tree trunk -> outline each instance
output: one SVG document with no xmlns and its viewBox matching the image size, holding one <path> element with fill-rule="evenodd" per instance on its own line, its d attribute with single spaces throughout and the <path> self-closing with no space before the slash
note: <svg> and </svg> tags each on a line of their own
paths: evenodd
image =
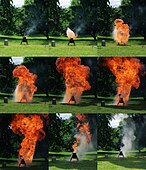
<svg viewBox="0 0 146 170">
<path fill-rule="evenodd" d="M 46 36 L 47 40 L 49 40 L 49 33 L 47 31 Z"/>
<path fill-rule="evenodd" d="M 47 37 L 47 40 L 49 40 L 49 35 L 45 36 Z"/>
<path fill-rule="evenodd" d="M 48 88 L 45 88 L 45 91 L 46 97 L 49 97 Z"/>
<path fill-rule="evenodd" d="M 93 35 L 94 41 L 96 41 L 96 34 Z"/>
<path fill-rule="evenodd" d="M 49 32 L 48 31 L 44 31 L 43 33 L 44 35 L 47 39 L 48 41 L 49 39 Z"/>
</svg>

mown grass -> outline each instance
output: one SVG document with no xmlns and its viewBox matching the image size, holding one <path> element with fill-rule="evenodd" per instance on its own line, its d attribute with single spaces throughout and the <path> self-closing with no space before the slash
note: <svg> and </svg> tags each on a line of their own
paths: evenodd
<svg viewBox="0 0 146 170">
<path fill-rule="evenodd" d="M 71 162 L 69 161 L 72 153 L 70 152 L 59 152 L 61 153 L 50 152 L 49 155 L 49 169 L 52 170 L 61 170 L 65 169 L 70 170 L 85 170 L 83 169 L 87 170 L 91 169 L 93 170 L 97 170 L 97 156 L 96 152 L 89 152 L 85 154 L 87 155 L 81 158 L 80 157 L 78 162 Z M 56 161 L 54 162 L 52 162 L 51 158 L 53 157 L 51 156 L 55 156 L 56 157 Z"/>
<path fill-rule="evenodd" d="M 98 113 L 129 113 L 133 114 L 138 113 L 145 113 L 146 107 L 146 101 L 144 101 L 142 97 L 131 97 L 127 105 L 125 106 L 117 106 L 113 104 L 114 97 L 98 97 L 96 100 L 93 95 L 83 95 L 81 99 L 79 104 L 74 105 L 68 104 L 64 104 L 62 103 L 63 97 L 63 95 L 55 95 L 49 94 L 49 97 L 46 97 L 45 94 L 35 94 L 31 103 L 15 103 L 13 99 L 13 94 L 0 93 L 0 113 L 74 113 L 81 113 L 88 114 L 93 113 L 97 114 Z M 4 97 L 8 97 L 8 103 L 4 103 Z M 52 104 L 52 99 L 56 99 L 56 104 Z M 101 106 L 101 101 L 105 101 L 105 106 Z"/>
<path fill-rule="evenodd" d="M 0 56 L 22 56 L 26 57 L 31 56 L 35 57 L 42 56 L 60 56 L 58 57 L 65 56 L 117 56 L 146 56 L 146 43 L 143 39 L 142 37 L 131 37 L 127 45 L 128 46 L 118 46 L 116 42 L 114 42 L 112 37 L 105 37 L 99 36 L 97 42 L 94 41 L 93 38 L 88 36 L 80 37 L 75 40 L 76 44 L 76 46 L 68 46 L 68 39 L 69 38 L 60 36 L 56 37 L 50 37 L 50 41 L 47 41 L 45 37 L 41 36 L 33 36 L 28 37 L 28 39 L 29 45 L 20 45 L 21 39 L 23 37 L 17 36 L 5 36 L 1 35 L 0 38 Z M 9 43 L 9 45 L 8 46 L 4 46 L 4 39 L 8 39 Z M 101 42 L 104 38 L 106 41 L 106 46 L 101 46 Z M 52 39 L 53 41 L 54 39 L 56 43 L 56 47 L 52 47 L 51 44 Z"/>
<path fill-rule="evenodd" d="M 145 158 L 141 159 L 135 158 L 110 158 L 106 160 L 104 159 L 98 158 L 98 169 L 101 170 L 145 170 L 146 166 L 146 163 Z"/>
<path fill-rule="evenodd" d="M 118 153 L 118 152 L 114 151 L 116 152 L 110 151 L 112 152 L 107 151 L 101 152 L 102 151 L 98 152 L 98 169 L 101 170 L 114 170 L 112 169 L 117 170 L 145 170 L 146 164 L 145 158 L 146 152 L 144 152 L 140 154 L 136 151 L 134 153 L 134 151 L 130 153 L 131 154 L 127 156 L 129 157 L 123 158 L 119 158 L 117 157 Z M 108 158 L 105 158 L 105 154 L 108 154 Z"/>
<path fill-rule="evenodd" d="M 27 167 L 21 167 L 21 169 L 18 165 L 18 158 L 0 158 L 0 169 L 5 170 L 14 170 L 19 169 L 24 170 L 28 169 L 29 170 L 43 170 L 41 169 L 46 170 L 48 170 L 48 163 L 43 160 L 45 159 L 34 159 L 31 165 Z M 3 168 L 3 163 L 6 163 L 6 166 L 4 167 Z"/>
<path fill-rule="evenodd" d="M 7 94 L 1 93 L 0 96 L 0 113 L 48 113 L 49 111 L 49 98 L 48 98 L 44 95 L 35 95 L 32 102 L 30 103 L 15 103 L 13 98 L 13 94 Z M 8 97 L 8 103 L 4 103 L 4 97 Z"/>
<path fill-rule="evenodd" d="M 58 96 L 52 95 L 54 96 L 50 96 L 50 98 L 55 98 L 57 101 L 56 105 L 51 105 L 53 104 L 49 103 L 49 113 L 58 113 L 56 112 L 63 113 L 134 113 L 132 114 L 139 113 L 145 113 L 146 107 L 146 101 L 144 101 L 142 97 L 131 97 L 127 105 L 125 106 L 117 106 L 113 104 L 114 102 L 114 97 L 98 97 L 96 100 L 93 95 L 86 96 L 82 96 L 80 103 L 76 105 L 72 105 L 64 104 L 61 103 L 63 98 L 62 96 Z M 103 101 L 105 102 L 105 106 L 101 106 L 101 101 Z"/>
</svg>

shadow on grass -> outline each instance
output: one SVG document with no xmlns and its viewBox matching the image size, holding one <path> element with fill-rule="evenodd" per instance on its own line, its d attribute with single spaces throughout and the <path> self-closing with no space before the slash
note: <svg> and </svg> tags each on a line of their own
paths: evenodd
<svg viewBox="0 0 146 170">
<path fill-rule="evenodd" d="M 24 170 L 28 169 L 26 170 L 48 170 L 48 162 L 42 161 L 35 161 L 28 167 L 19 167 L 17 161 L 8 160 L 4 160 L 2 161 L 1 159 L 1 162 L 0 169 L 5 170 L 14 170 L 19 169 Z M 2 162 L 5 162 L 5 166 L 2 166 Z"/>
<path fill-rule="evenodd" d="M 146 45 L 146 41 L 144 39 L 142 40 L 143 39 L 139 40 L 133 39 L 133 42 L 137 42 L 134 44 L 141 45 Z M 132 43 L 132 40 L 131 41 Z"/>
<path fill-rule="evenodd" d="M 51 167 L 55 167 L 56 169 L 58 168 L 62 169 L 66 169 L 70 170 L 68 169 L 84 170 L 89 170 L 89 169 L 93 170 L 97 170 L 97 162 L 92 160 L 92 161 L 85 160 L 76 162 L 62 161 L 58 161 L 58 159 L 55 163 L 51 162 L 49 162 L 49 169 L 51 170 Z"/>
<path fill-rule="evenodd" d="M 58 157 L 71 157 L 72 154 L 66 155 L 63 153 L 49 153 L 49 155 L 50 158 L 53 156 L 60 158 Z M 95 154 L 91 153 L 88 153 L 87 156 L 91 156 L 96 158 L 97 157 L 97 153 L 95 151 Z"/>
<path fill-rule="evenodd" d="M 144 110 L 142 111 L 146 110 L 146 102 L 141 102 L 143 103 L 137 104 L 133 103 L 135 104 L 129 104 L 125 106 L 110 105 L 106 105 L 105 108 L 117 109 L 122 110 L 139 110 L 141 111 Z"/>
<path fill-rule="evenodd" d="M 82 96 L 82 97 L 79 104 L 75 104 L 70 106 L 82 106 L 80 107 L 84 106 L 97 105 L 97 103 L 98 99 L 95 99 L 93 95 L 93 97 L 91 96 L 92 97 L 88 96 Z M 66 103 L 62 103 L 63 99 L 63 98 L 64 97 L 55 95 L 53 96 L 49 96 L 49 101 L 53 101 L 52 100 L 54 97 L 57 101 L 59 103 L 63 105 L 69 105 L 71 104 Z"/>
</svg>

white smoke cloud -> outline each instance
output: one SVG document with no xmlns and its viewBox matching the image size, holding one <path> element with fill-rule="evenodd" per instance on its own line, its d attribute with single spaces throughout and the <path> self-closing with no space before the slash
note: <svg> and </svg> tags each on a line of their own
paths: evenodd
<svg viewBox="0 0 146 170">
<path fill-rule="evenodd" d="M 134 133 L 136 129 L 134 122 L 131 120 L 132 121 L 128 121 L 128 123 L 125 123 L 127 124 L 123 126 L 123 137 L 122 142 L 124 145 L 121 149 L 125 156 L 127 156 L 129 154 L 130 150 L 134 149 L 134 142 L 136 138 L 134 134 Z"/>
<path fill-rule="evenodd" d="M 80 138 L 80 142 L 78 146 L 77 147 L 77 154 L 80 160 L 81 159 L 82 159 L 86 156 L 87 152 L 92 151 L 93 150 L 93 146 L 91 140 L 90 143 L 85 143 L 86 140 L 87 142 L 87 138 L 85 134 L 83 133 Z M 76 135 L 75 136 L 76 138 Z"/>
<path fill-rule="evenodd" d="M 33 25 L 30 29 L 26 31 L 26 35 L 28 36 L 32 34 L 36 31 L 36 25 Z"/>
<path fill-rule="evenodd" d="M 115 114 L 112 119 L 111 121 L 110 119 L 110 124 L 112 128 L 117 128 L 119 126 L 120 122 L 124 120 L 124 119 L 129 117 L 127 116 L 129 115 L 125 114 L 119 113 L 121 114 Z"/>
</svg>

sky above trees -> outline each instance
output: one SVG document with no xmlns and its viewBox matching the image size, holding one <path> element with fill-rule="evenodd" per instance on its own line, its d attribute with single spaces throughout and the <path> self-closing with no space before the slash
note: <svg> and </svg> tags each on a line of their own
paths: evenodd
<svg viewBox="0 0 146 170">
<path fill-rule="evenodd" d="M 70 4 L 71 0 L 58 0 L 60 1 L 60 5 L 64 7 L 68 7 Z M 116 7 L 120 5 L 121 0 L 110 0 L 111 5 L 114 7 Z M 24 2 L 24 0 L 13 0 L 14 5 L 17 6 L 22 6 Z"/>
</svg>

